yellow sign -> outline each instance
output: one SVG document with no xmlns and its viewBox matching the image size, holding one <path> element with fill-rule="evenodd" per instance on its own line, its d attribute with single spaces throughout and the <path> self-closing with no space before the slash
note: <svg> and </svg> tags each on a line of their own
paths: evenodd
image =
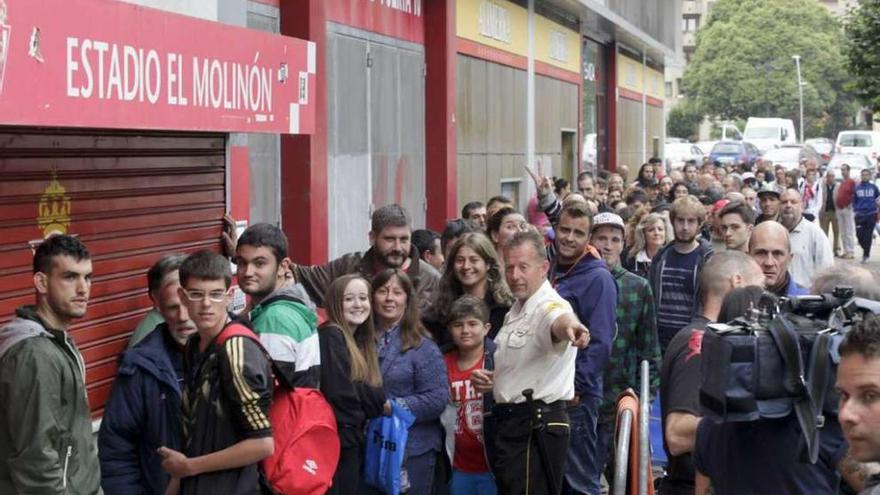
<svg viewBox="0 0 880 495">
<path fill-rule="evenodd" d="M 71 202 L 69 197 L 66 194 L 66 190 L 57 179 L 54 171 L 52 179 L 41 196 L 38 206 L 38 214 L 37 223 L 43 234 L 45 239 L 54 234 L 66 234 L 70 225 Z"/>
<path fill-rule="evenodd" d="M 524 57 L 528 57 L 528 10 L 507 0 L 457 0 L 456 9 L 457 21 L 457 35 L 461 38 Z M 546 18 L 536 15 L 534 24 L 535 32 L 535 60 L 576 73 L 580 73 L 580 54 L 581 46 L 579 33 L 562 26 Z"/>
</svg>

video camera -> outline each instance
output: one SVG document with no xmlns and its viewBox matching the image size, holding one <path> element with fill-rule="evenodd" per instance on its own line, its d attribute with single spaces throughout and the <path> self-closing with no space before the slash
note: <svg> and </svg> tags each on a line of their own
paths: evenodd
<svg viewBox="0 0 880 495">
<path fill-rule="evenodd" d="M 710 324 L 703 336 L 702 345 L 700 401 L 702 416 L 721 422 L 751 421 L 785 417 L 795 412 L 806 440 L 806 459 L 814 463 L 818 454 L 818 429 L 824 425 L 825 415 L 837 415 L 839 397 L 834 390 L 837 365 L 839 361 L 838 347 L 848 331 L 868 313 L 880 314 L 880 302 L 854 297 L 853 288 L 839 286 L 829 294 L 776 298 L 767 292 L 741 316 L 727 323 Z"/>
</svg>

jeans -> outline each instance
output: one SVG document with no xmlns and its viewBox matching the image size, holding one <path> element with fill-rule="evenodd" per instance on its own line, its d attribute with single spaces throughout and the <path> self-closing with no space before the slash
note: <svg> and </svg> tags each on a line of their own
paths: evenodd
<svg viewBox="0 0 880 495">
<path fill-rule="evenodd" d="M 452 476 L 450 483 L 450 491 L 451 495 L 497 495 L 497 489 L 494 479 L 490 472 L 480 473 L 469 473 L 453 469 Z"/>
<path fill-rule="evenodd" d="M 569 407 L 568 411 L 571 427 L 571 439 L 566 463 L 564 480 L 562 493 L 566 495 L 582 494 L 593 495 L 600 495 L 602 468 L 598 447 L 597 423 L 600 398 L 586 396 L 575 406 Z"/>
</svg>

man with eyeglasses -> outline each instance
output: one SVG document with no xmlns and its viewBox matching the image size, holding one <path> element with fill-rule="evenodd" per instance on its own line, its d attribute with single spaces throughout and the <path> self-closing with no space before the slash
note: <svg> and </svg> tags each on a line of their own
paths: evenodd
<svg viewBox="0 0 880 495">
<path fill-rule="evenodd" d="M 258 223 L 247 228 L 238 240 L 235 259 L 239 286 L 251 298 L 249 317 L 255 331 L 278 369 L 284 376 L 279 378 L 291 387 L 318 388 L 320 379 L 320 351 L 317 332 L 317 318 L 312 304 L 303 288 L 287 278 L 290 267 L 287 236 L 278 227 L 267 223 Z"/>
<path fill-rule="evenodd" d="M 216 343 L 218 335 L 233 321 L 227 311 L 232 276 L 228 259 L 210 251 L 199 251 L 187 257 L 179 268 L 180 287 L 178 295 L 197 328 L 197 334 L 190 339 L 184 353 L 185 378 L 182 399 L 184 448 L 181 452 L 162 445 L 157 451 L 163 459 L 162 467 L 173 477 L 165 494 L 172 495 L 220 494 L 241 495 L 257 493 L 260 480 L 258 462 L 272 454 L 274 446 L 268 412 L 273 392 L 273 377 L 271 365 L 256 341 L 240 335 L 231 336 L 220 345 Z"/>
</svg>

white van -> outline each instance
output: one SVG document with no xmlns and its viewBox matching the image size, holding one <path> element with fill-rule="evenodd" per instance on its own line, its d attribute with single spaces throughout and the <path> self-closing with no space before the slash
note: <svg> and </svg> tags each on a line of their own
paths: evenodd
<svg viewBox="0 0 880 495">
<path fill-rule="evenodd" d="M 797 137 L 792 119 L 772 118 L 765 118 L 749 117 L 747 121 L 743 135 L 743 140 L 752 143 L 763 153 L 770 149 L 777 148 L 787 144 L 797 144 Z"/>
<path fill-rule="evenodd" d="M 842 131 L 838 135 L 835 147 L 836 153 L 845 153 L 862 154 L 869 158 L 873 163 L 880 155 L 880 132 L 874 131 L 863 131 L 851 130 L 849 131 Z"/>
</svg>

